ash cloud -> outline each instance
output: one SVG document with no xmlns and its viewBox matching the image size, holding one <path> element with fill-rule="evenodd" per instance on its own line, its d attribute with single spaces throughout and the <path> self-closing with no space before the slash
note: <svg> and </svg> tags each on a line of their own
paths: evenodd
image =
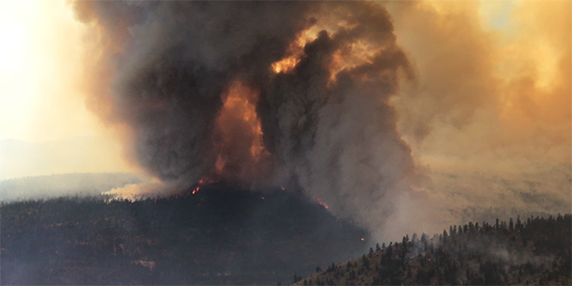
<svg viewBox="0 0 572 286">
<path fill-rule="evenodd" d="M 230 89 L 236 81 L 257 93 L 256 111 L 261 127 L 264 148 L 271 154 L 262 167 L 272 172 L 247 180 L 279 185 L 299 185 L 313 197 L 324 199 L 333 213 L 352 218 L 371 227 L 379 223 L 381 217 L 391 213 L 391 200 L 401 192 L 407 192 L 417 172 L 410 150 L 397 131 L 396 112 L 389 102 L 398 90 L 398 78 L 413 76 L 408 59 L 397 44 L 391 19 L 386 9 L 374 3 L 358 2 L 345 3 L 297 2 L 88 2 L 78 1 L 73 4 L 78 18 L 91 26 L 102 37 L 97 46 L 103 56 L 94 64 L 109 79 L 107 92 L 99 86 L 88 101 L 100 115 L 111 123 L 125 127 L 127 151 L 148 172 L 165 182 L 176 182 L 184 186 L 193 184 L 216 168 L 220 145 L 217 120 Z M 317 36 L 303 46 L 298 63 L 293 69 L 277 74 L 272 71 L 272 64 L 287 56 L 292 46 L 304 31 L 317 28 Z M 236 123 L 234 134 L 249 134 L 246 128 Z M 370 54 L 358 51 L 361 46 L 375 47 Z M 239 143 L 248 142 L 237 136 Z"/>
<path fill-rule="evenodd" d="M 413 155 L 419 165 L 427 166 L 429 180 L 423 186 L 431 200 L 424 199 L 418 203 L 429 207 L 406 207 L 402 209 L 412 217 L 427 217 L 427 209 L 442 209 L 446 212 L 435 215 L 434 222 L 449 216 L 449 221 L 441 226 L 457 222 L 466 209 L 471 215 L 463 216 L 462 220 L 473 220 L 507 218 L 506 214 L 494 210 L 513 210 L 512 214 L 570 212 L 571 200 L 570 172 L 572 164 L 571 143 L 571 12 L 570 2 L 554 1 L 549 3 L 530 1 L 502 2 L 510 8 L 501 15 L 507 21 L 500 27 L 491 26 L 487 9 L 501 2 L 479 1 L 448 2 L 438 1 L 383 2 L 392 14 L 399 45 L 403 47 L 410 59 L 417 76 L 415 81 L 402 84 L 400 94 L 392 99 L 399 115 L 398 127 L 403 139 L 411 146 Z"/>
<path fill-rule="evenodd" d="M 131 140 L 137 161 L 153 175 L 163 180 L 173 180 L 183 178 L 188 181 L 196 182 L 209 170 L 213 168 L 216 160 L 213 148 L 212 137 L 216 115 L 222 104 L 222 94 L 236 77 L 255 82 L 266 79 L 269 65 L 281 57 L 289 43 L 300 29 L 307 25 L 304 16 L 308 6 L 303 3 L 199 3 L 192 2 L 146 3 L 117 2 L 110 5 L 106 2 L 75 2 L 75 7 L 82 19 L 96 23 L 114 44 L 121 47 L 119 52 L 109 57 L 115 69 L 110 93 L 97 99 L 112 104 L 109 119 L 126 124 L 132 132 Z"/>
<path fill-rule="evenodd" d="M 292 72 L 278 75 L 263 92 L 259 107 L 264 129 L 265 142 L 283 163 L 280 167 L 287 175 L 295 175 L 308 192 L 324 199 L 335 213 L 348 214 L 369 225 L 386 215 L 390 208 L 383 200 L 391 201 L 392 192 L 398 191 L 403 180 L 414 173 L 414 165 L 409 148 L 401 139 L 396 130 L 396 113 L 387 100 L 397 92 L 397 78 L 400 71 L 409 72 L 409 64 L 406 57 L 396 44 L 389 15 L 382 7 L 365 4 L 361 6 L 353 4 L 335 8 L 352 16 L 345 19 L 354 26 L 350 29 L 341 29 L 332 34 L 321 32 L 316 40 L 306 46 L 301 61 Z M 366 40 L 383 47 L 370 61 L 344 69 L 335 75 L 334 83 L 329 83 L 331 75 L 330 66 L 334 53 L 348 48 L 358 40 Z"/>
</svg>

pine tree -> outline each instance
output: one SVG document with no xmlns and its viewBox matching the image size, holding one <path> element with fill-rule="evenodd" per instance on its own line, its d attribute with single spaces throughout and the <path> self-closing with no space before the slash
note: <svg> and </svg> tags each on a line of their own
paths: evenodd
<svg viewBox="0 0 572 286">
<path fill-rule="evenodd" d="M 365 255 L 365 253 L 362 258 L 362 262 L 364 267 L 369 270 L 369 261 Z"/>
</svg>

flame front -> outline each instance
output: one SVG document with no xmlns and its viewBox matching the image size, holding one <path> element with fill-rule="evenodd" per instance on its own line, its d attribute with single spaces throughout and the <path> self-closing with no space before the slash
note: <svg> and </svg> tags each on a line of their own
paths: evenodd
<svg viewBox="0 0 572 286">
<path fill-rule="evenodd" d="M 327 204 L 323 202 L 323 200 L 319 197 L 317 197 L 317 200 L 318 204 L 322 206 L 326 209 L 328 209 L 329 208 Z"/>
<path fill-rule="evenodd" d="M 346 69 L 352 68 L 366 63 L 370 63 L 375 56 L 384 51 L 384 47 L 377 44 L 366 39 L 360 39 L 341 48 L 334 53 L 329 67 L 330 77 L 329 84 L 335 83 L 337 74 Z M 353 27 L 344 20 L 327 24 L 321 26 L 318 24 L 301 32 L 296 40 L 291 43 L 285 56 L 280 60 L 273 63 L 272 68 L 275 74 L 287 73 L 294 69 L 299 64 L 304 53 L 305 46 L 317 38 L 319 32 L 326 31 L 331 35 L 336 33 L 340 29 L 345 29 Z"/>
<path fill-rule="evenodd" d="M 258 93 L 240 82 L 236 81 L 229 88 L 225 98 L 223 106 L 216 121 L 217 127 L 218 154 L 215 166 L 215 176 L 226 179 L 242 181 L 251 181 L 254 176 L 258 176 L 262 168 L 260 165 L 270 156 L 269 152 L 265 149 L 262 139 L 262 130 L 260 122 L 256 112 L 256 104 L 258 97 Z"/>
<path fill-rule="evenodd" d="M 297 65 L 300 60 L 300 59 L 294 56 L 292 56 L 283 59 L 279 61 L 272 64 L 272 69 L 273 69 L 275 73 L 287 72 L 291 70 Z"/>
</svg>

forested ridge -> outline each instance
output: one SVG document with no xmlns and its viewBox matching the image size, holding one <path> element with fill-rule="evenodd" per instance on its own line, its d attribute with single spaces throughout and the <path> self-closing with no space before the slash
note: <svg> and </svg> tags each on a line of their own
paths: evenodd
<svg viewBox="0 0 572 286">
<path fill-rule="evenodd" d="M 279 190 L 267 193 L 253 192 L 222 185 L 203 187 L 197 194 L 188 193 L 161 199 L 146 199 L 134 201 L 108 200 L 101 198 L 64 198 L 6 203 L 1 204 L 1 284 L 236 284 L 275 284 L 279 281 L 288 282 L 293 272 L 309 275 L 314 265 L 334 260 L 349 259 L 367 250 L 368 232 L 352 223 L 334 217 L 322 206 L 299 194 Z"/>
<path fill-rule="evenodd" d="M 377 244 L 366 251 L 371 242 L 368 232 L 348 221 L 334 217 L 321 205 L 296 192 L 274 191 L 265 193 L 248 191 L 223 184 L 218 184 L 167 198 L 143 199 L 133 201 L 112 199 L 108 197 L 68 197 L 53 199 L 20 201 L 0 204 L 1 240 L 1 284 L 275 284 L 279 282 L 312 285 L 377 285 L 422 284 L 445 285 L 461 284 L 482 285 L 517 284 L 522 285 L 571 284 L 571 215 L 517 218 L 506 221 L 486 222 L 452 226 L 438 235 L 407 235 L 399 242 Z"/>
<path fill-rule="evenodd" d="M 403 237 L 402 242 L 393 242 L 372 247 L 369 252 L 360 258 L 339 264 L 333 263 L 326 268 L 317 267 L 315 274 L 304 279 L 300 276 L 294 275 L 294 282 L 298 285 L 454 285 L 571 285 L 571 214 L 546 217 L 532 217 L 522 220 L 518 217 L 507 222 L 498 220 L 493 224 L 485 223 L 471 223 L 464 225 L 454 226 L 431 238 L 424 234 Z"/>
</svg>

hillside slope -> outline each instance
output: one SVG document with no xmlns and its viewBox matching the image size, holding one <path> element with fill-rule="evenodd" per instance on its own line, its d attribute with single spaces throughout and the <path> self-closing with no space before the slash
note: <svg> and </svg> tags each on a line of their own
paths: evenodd
<svg viewBox="0 0 572 286">
<path fill-rule="evenodd" d="M 230 284 L 234 285 L 271 284 L 290 281 L 291 273 L 310 274 L 314 265 L 334 260 L 347 260 L 367 250 L 368 232 L 360 227 L 331 215 L 324 207 L 302 195 L 277 189 L 263 193 L 244 190 L 219 184 L 201 187 L 200 191 L 162 199 L 150 199 L 134 201 L 105 201 L 100 199 L 64 198 L 41 201 L 26 201 L 0 204 L 1 238 L 0 285 L 26 284 L 43 285 L 50 284 L 93 285 L 126 284 L 199 285 Z"/>
<path fill-rule="evenodd" d="M 482 285 L 516 284 L 523 285 L 571 285 L 571 215 L 559 216 L 555 218 L 529 218 L 524 222 L 519 221 L 498 222 L 494 225 L 473 223 L 462 226 L 454 226 L 440 235 L 430 238 L 423 234 L 419 239 L 415 234 L 411 239 L 407 236 L 400 242 L 372 249 L 360 258 L 345 263 L 329 265 L 325 270 L 317 268 L 316 273 L 304 279 L 295 276 L 295 285 L 439 285 L 450 285 L 459 284 Z"/>
</svg>

